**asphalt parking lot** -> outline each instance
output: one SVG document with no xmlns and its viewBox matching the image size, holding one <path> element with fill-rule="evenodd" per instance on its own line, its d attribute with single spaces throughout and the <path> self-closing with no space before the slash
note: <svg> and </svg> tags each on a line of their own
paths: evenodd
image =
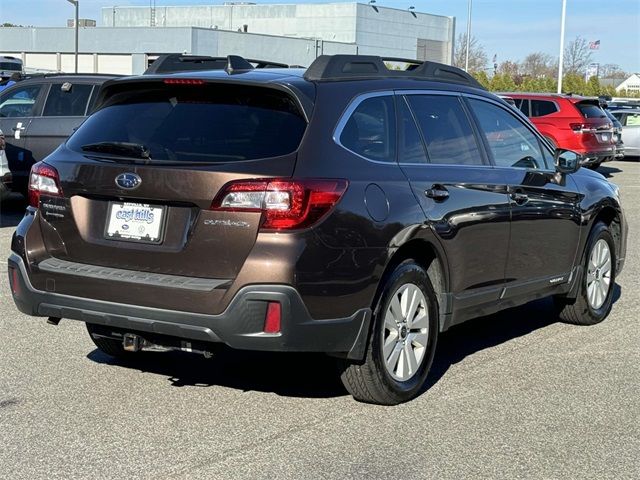
<svg viewBox="0 0 640 480">
<path fill-rule="evenodd" d="M 0 478 L 313 478 L 453 478 L 515 478 L 640 479 L 640 244 L 636 241 L 640 231 L 640 164 L 639 160 L 608 163 L 599 170 L 620 186 L 630 227 L 626 269 L 618 279 L 618 298 L 609 319 L 593 328 L 560 324 L 546 300 L 457 326 L 441 337 L 428 390 L 414 401 L 397 407 L 378 407 L 357 403 L 342 389 L 329 358 L 313 355 L 285 355 L 225 352 L 211 359 L 183 353 L 145 353 L 141 359 L 122 364 L 96 351 L 82 323 L 64 320 L 57 328 L 17 312 L 10 297 L 4 261 L 0 269 Z M 17 197 L 1 206 L 0 251 L 8 254 L 11 235 L 24 207 Z"/>
</svg>

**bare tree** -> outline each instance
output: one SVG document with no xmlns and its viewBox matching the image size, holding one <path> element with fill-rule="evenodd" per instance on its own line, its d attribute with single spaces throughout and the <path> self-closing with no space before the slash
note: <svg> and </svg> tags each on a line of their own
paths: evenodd
<svg viewBox="0 0 640 480">
<path fill-rule="evenodd" d="M 469 72 L 475 72 L 484 71 L 485 68 L 488 62 L 488 58 L 483 46 L 478 41 L 475 37 L 472 36 L 469 45 Z M 458 36 L 454 58 L 454 66 L 465 68 L 466 52 L 467 38 L 466 33 Z"/>
<path fill-rule="evenodd" d="M 589 48 L 589 43 L 583 37 L 577 36 L 573 41 L 569 42 L 564 52 L 564 70 L 568 75 L 569 73 L 582 74 L 585 72 L 586 68 L 592 59 L 592 54 Z"/>
<path fill-rule="evenodd" d="M 539 78 L 553 76 L 555 68 L 554 67 L 554 60 L 552 56 L 543 52 L 536 52 L 527 55 L 522 63 L 521 73 L 535 78 Z"/>
<path fill-rule="evenodd" d="M 509 76 L 509 77 L 514 78 L 518 76 L 520 72 L 521 66 L 518 62 L 511 61 L 507 60 L 499 64 L 498 73 Z"/>
<path fill-rule="evenodd" d="M 605 64 L 600 66 L 599 73 L 600 78 L 626 79 L 629 75 L 621 69 L 620 65 L 614 64 Z"/>
</svg>

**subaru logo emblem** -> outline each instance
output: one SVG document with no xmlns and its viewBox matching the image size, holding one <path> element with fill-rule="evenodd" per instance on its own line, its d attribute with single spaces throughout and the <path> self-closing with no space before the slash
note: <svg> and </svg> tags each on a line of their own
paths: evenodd
<svg viewBox="0 0 640 480">
<path fill-rule="evenodd" d="M 142 180 L 140 176 L 134 173 L 121 173 L 115 178 L 115 182 L 117 186 L 123 189 L 130 190 L 137 188 L 141 184 Z"/>
</svg>

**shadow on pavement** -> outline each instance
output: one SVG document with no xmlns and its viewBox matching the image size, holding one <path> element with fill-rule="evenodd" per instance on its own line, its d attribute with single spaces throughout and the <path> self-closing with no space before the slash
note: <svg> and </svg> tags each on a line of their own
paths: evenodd
<svg viewBox="0 0 640 480">
<path fill-rule="evenodd" d="M 616 173 L 620 173 L 623 171 L 618 168 L 604 165 L 601 165 L 596 171 L 601 174 L 607 178 L 611 178 L 613 176 L 612 174 Z"/>
<path fill-rule="evenodd" d="M 18 225 L 23 218 L 26 206 L 26 201 L 22 195 L 14 193 L 0 203 L 0 228 L 5 227 L 14 227 Z"/>
<path fill-rule="evenodd" d="M 94 362 L 124 367 L 166 376 L 173 387 L 193 386 L 204 387 L 221 386 L 246 391 L 272 392 L 282 396 L 314 398 L 329 398 L 348 395 L 340 381 L 334 359 L 321 354 L 277 353 L 243 351 L 220 348 L 210 360 L 198 355 L 174 351 L 165 353 L 143 352 L 125 360 L 112 358 L 96 349 L 88 354 L 87 358 Z M 425 387 L 425 391 L 438 382 L 451 366 L 480 351 L 496 346 L 546 327 L 559 321 L 551 299 L 543 299 L 493 315 L 469 321 L 452 328 L 440 336 L 435 358 Z M 620 297 L 620 287 L 615 285 L 614 302 Z"/>
</svg>

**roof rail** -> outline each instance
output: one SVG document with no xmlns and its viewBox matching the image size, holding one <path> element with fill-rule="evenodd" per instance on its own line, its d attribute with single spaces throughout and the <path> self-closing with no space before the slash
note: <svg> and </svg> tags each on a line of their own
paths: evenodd
<svg viewBox="0 0 640 480">
<path fill-rule="evenodd" d="M 234 57 L 234 62 L 233 69 L 245 71 L 249 69 L 245 64 L 243 68 L 239 68 L 241 60 L 249 63 L 251 68 L 261 69 L 262 68 L 290 68 L 287 64 L 268 60 L 246 59 L 240 56 L 234 55 L 219 57 L 200 55 L 168 54 L 162 54 L 154 61 L 144 73 L 145 75 L 167 73 L 192 71 L 215 70 L 226 70 L 229 66 L 229 58 Z"/>
<path fill-rule="evenodd" d="M 399 58 L 361 55 L 346 55 L 340 54 L 331 56 L 327 55 L 320 56 L 312 63 L 304 74 L 304 78 L 309 81 L 337 81 L 382 78 L 406 78 L 450 82 L 468 85 L 477 88 L 484 89 L 480 83 L 469 74 L 462 69 L 440 63 Z M 407 63 L 408 67 L 404 70 L 389 69 L 384 62 Z"/>
</svg>

